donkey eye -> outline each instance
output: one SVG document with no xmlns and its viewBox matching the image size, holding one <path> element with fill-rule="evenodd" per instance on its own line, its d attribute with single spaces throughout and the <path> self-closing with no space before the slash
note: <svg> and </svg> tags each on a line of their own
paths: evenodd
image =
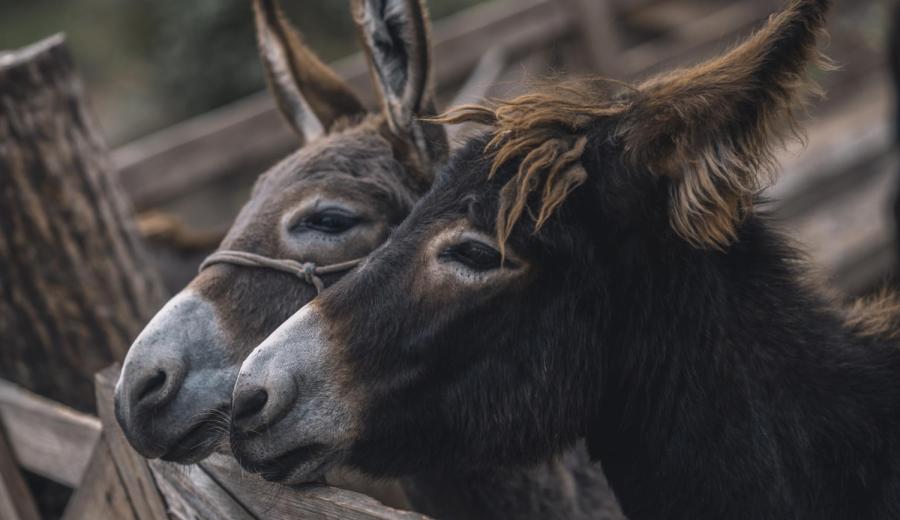
<svg viewBox="0 0 900 520">
<path fill-rule="evenodd" d="M 327 210 L 313 214 L 301 220 L 295 228 L 295 230 L 299 230 L 308 229 L 330 234 L 340 234 L 352 228 L 359 222 L 359 218 L 355 216 L 342 211 L 334 210 Z"/>
<path fill-rule="evenodd" d="M 482 272 L 500 268 L 502 259 L 500 253 L 492 247 L 477 241 L 467 241 L 452 246 L 443 251 L 439 256 L 443 259 L 460 263 L 473 270 Z"/>
</svg>

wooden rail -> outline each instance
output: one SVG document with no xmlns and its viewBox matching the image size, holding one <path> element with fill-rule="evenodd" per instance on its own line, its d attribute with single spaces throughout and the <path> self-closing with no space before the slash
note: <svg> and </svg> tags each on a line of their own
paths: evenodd
<svg viewBox="0 0 900 520">
<path fill-rule="evenodd" d="M 215 519 L 275 519 L 428 520 L 425 516 L 388 507 L 365 495 L 339 488 L 320 485 L 289 488 L 266 482 L 257 476 L 244 473 L 230 456 L 215 455 L 201 465 L 183 466 L 158 460 L 146 461 L 130 448 L 113 415 L 113 392 L 120 369 L 116 366 L 99 373 L 96 379 L 99 419 L 78 413 L 0 379 L 0 480 L 0 512 L 5 520 L 33 520 L 38 516 L 17 484 L 18 474 L 11 462 L 77 490 L 66 509 L 65 519 L 113 518 L 131 520 L 156 520 L 168 518 Z M 4 457 L 3 449 L 7 445 L 11 454 Z"/>
<path fill-rule="evenodd" d="M 0 380 L 0 422 L 8 438 L 14 457 L 23 468 L 67 486 L 75 488 L 79 485 L 101 431 L 100 421 L 96 418 L 86 415 L 22 389 L 14 384 Z"/>
</svg>

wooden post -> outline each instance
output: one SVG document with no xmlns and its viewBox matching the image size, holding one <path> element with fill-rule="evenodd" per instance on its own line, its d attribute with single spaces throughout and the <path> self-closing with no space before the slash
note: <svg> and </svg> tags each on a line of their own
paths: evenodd
<svg viewBox="0 0 900 520">
<path fill-rule="evenodd" d="M 115 383 L 118 379 L 121 367 L 117 363 L 96 374 L 95 380 L 98 411 L 102 426 L 104 443 L 108 446 L 111 457 L 117 468 L 137 520 L 155 520 L 167 518 L 166 505 L 158 487 L 147 460 L 134 451 L 125 438 L 113 414 L 113 396 Z M 78 494 L 83 491 L 79 487 Z"/>
<path fill-rule="evenodd" d="M 93 374 L 116 360 L 121 360 L 134 336 L 165 299 L 156 274 L 145 262 L 142 248 L 136 237 L 131 212 L 113 178 L 108 151 L 85 104 L 82 85 L 62 37 L 58 35 L 19 51 L 0 54 L 0 346 L 0 376 L 38 393 L 81 410 L 94 410 Z"/>
<path fill-rule="evenodd" d="M 107 518 L 121 520 L 137 520 L 124 484 L 113 459 L 109 446 L 105 438 L 101 437 L 94 450 L 89 464 L 84 474 L 84 480 L 78 487 L 66 507 L 62 520 L 74 520 Z"/>
<path fill-rule="evenodd" d="M 19 470 L 2 427 L 0 427 L 0 518 L 12 520 L 36 520 L 40 518 L 33 498 Z"/>
</svg>

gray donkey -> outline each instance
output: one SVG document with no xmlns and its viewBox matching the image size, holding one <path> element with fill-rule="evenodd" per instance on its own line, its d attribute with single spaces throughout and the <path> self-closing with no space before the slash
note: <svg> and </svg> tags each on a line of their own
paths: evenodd
<svg viewBox="0 0 900 520">
<path fill-rule="evenodd" d="M 185 463 L 199 462 L 224 443 L 233 384 L 243 360 L 269 333 L 386 240 L 431 183 L 434 171 L 447 159 L 448 146 L 443 127 L 419 121 L 436 113 L 429 85 L 429 29 L 426 11 L 419 0 L 356 0 L 352 7 L 381 102 L 381 110 L 370 114 L 347 86 L 305 46 L 273 0 L 254 0 L 260 51 L 269 85 L 280 110 L 301 141 L 301 148 L 262 175 L 219 250 L 204 263 L 198 276 L 154 317 L 130 348 L 116 391 L 116 415 L 129 441 L 143 456 Z M 600 469 L 591 465 L 580 450 L 534 469 L 482 471 L 462 475 L 431 468 L 402 482 L 402 488 L 415 509 L 443 518 L 618 518 L 617 508 Z"/>
</svg>

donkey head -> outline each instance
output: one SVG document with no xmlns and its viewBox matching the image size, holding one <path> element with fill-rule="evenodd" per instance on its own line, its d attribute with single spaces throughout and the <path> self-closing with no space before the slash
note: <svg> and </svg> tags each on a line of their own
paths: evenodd
<svg viewBox="0 0 900 520">
<path fill-rule="evenodd" d="M 710 262 L 722 261 L 752 225 L 751 207 L 771 168 L 773 147 L 805 91 L 803 73 L 816 56 L 816 34 L 823 26 L 826 0 L 797 0 L 751 39 L 718 59 L 613 93 L 602 80 L 557 86 L 548 93 L 524 96 L 493 108 L 465 107 L 443 118 L 450 121 L 476 121 L 493 126 L 493 131 L 468 143 L 439 174 L 436 183 L 389 240 L 357 269 L 288 320 L 247 358 L 235 385 L 233 413 L 255 418 L 232 424 L 232 449 L 246 467 L 274 480 L 296 482 L 315 477 L 325 468 L 341 461 L 376 475 L 398 475 L 431 466 L 473 468 L 543 459 L 587 435 L 595 449 L 605 411 L 632 406 L 620 390 L 654 384 L 654 368 L 667 354 L 666 346 L 682 329 L 665 312 L 673 310 L 686 320 L 701 320 L 681 290 Z M 256 394 L 269 397 L 264 407 L 246 406 Z M 646 379 L 625 377 L 636 370 L 648 370 Z"/>
<path fill-rule="evenodd" d="M 442 126 L 420 123 L 419 117 L 434 115 L 428 83 L 428 27 L 419 0 L 368 1 L 356 3 L 358 21 L 384 109 L 369 115 L 349 88 L 304 45 L 273 0 L 255 0 L 254 5 L 260 51 L 271 90 L 283 115 L 301 140 L 302 148 L 262 175 L 220 248 L 232 256 L 249 253 L 268 258 L 328 266 L 363 257 L 381 244 L 430 184 L 432 167 L 446 160 L 447 141 Z M 199 275 L 152 319 L 130 348 L 116 391 L 116 415 L 132 445 L 145 456 L 185 462 L 202 459 L 213 449 L 225 430 L 217 419 L 227 418 L 233 385 L 241 363 L 251 349 L 318 292 L 310 282 L 289 273 L 234 263 L 221 254 L 213 256 Z M 329 285 L 342 273 L 323 274 L 316 282 Z"/>
</svg>

